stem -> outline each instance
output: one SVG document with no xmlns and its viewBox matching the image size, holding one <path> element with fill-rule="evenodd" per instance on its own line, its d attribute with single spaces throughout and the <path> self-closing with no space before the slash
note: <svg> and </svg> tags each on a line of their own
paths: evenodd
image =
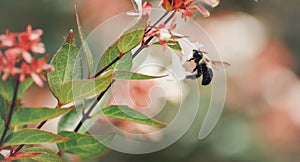
<svg viewBox="0 0 300 162">
<path fill-rule="evenodd" d="M 98 103 L 114 82 L 114 79 L 107 88 L 97 96 L 97 98 L 90 107 L 86 113 L 84 113 L 80 121 L 76 127 L 75 126 L 74 132 L 78 132 L 81 127 L 85 121 L 89 118 L 91 113 L 95 108 Z M 133 55 L 133 60 L 144 48 L 148 47 L 148 43 L 155 37 L 153 36 L 151 36 L 141 45 Z M 100 75 L 102 73 L 108 68 L 124 56 L 120 54 L 120 55 L 107 65 L 98 72 L 96 74 L 94 77 L 96 77 Z M 170 11 L 166 11 L 164 15 L 158 20 L 154 23 L 155 24 L 144 33 L 146 33 L 148 32 L 164 18 L 169 12 Z M 166 24 L 173 18 L 176 12 L 175 10 L 164 22 Z"/>
<path fill-rule="evenodd" d="M 161 16 L 149 29 L 147 29 L 145 33 L 147 33 L 151 31 L 161 20 L 162 22 L 162 18 L 163 19 L 167 16 L 170 11 L 166 11 L 164 14 L 164 15 Z"/>
<path fill-rule="evenodd" d="M 104 67 L 96 73 L 93 77 L 94 78 L 96 78 L 97 77 L 105 71 L 111 66 L 115 63 L 122 58 L 123 55 L 120 56 L 122 57 L 117 57 Z"/>
<path fill-rule="evenodd" d="M 100 75 L 105 71 L 111 66 L 115 63 L 122 58 L 123 54 L 121 54 L 113 60 L 108 64 L 98 71 L 93 77 L 94 78 L 98 77 Z M 145 34 L 149 32 L 161 21 L 168 15 L 169 11 L 166 11 L 151 27 L 145 31 Z M 133 58 L 144 48 L 146 47 L 144 46 L 140 46 L 140 48 L 133 54 Z M 152 37 L 150 40 L 153 39 Z M 149 40 L 148 43 L 150 42 Z M 172 15 L 171 17 L 173 17 Z"/>
<path fill-rule="evenodd" d="M 97 96 L 97 98 L 93 103 L 86 113 L 84 113 L 80 121 L 74 130 L 74 132 L 78 132 L 81 127 L 86 120 L 89 119 L 91 113 L 96 107 L 96 106 L 100 100 L 101 100 L 104 95 L 108 90 L 114 82 L 114 79 L 107 88 Z"/>
<path fill-rule="evenodd" d="M 19 151 L 26 145 L 24 144 L 19 145 L 13 152 L 11 152 L 10 156 L 12 156 Z M 47 121 L 46 119 L 45 121 L 41 122 L 37 127 L 37 129 L 41 129 L 45 124 Z"/>
<path fill-rule="evenodd" d="M 142 50 L 143 49 L 147 47 L 149 42 L 155 37 L 153 36 L 150 37 L 145 41 L 143 45 L 142 44 L 133 55 L 132 58 L 133 56 L 133 60 Z M 175 10 L 167 19 L 167 20 L 164 21 L 164 24 L 167 24 L 174 16 L 176 12 Z M 159 24 L 157 23 L 163 19 L 163 17 L 164 17 L 170 12 L 168 11 L 166 11 L 164 15 L 160 18 L 159 21 L 156 22 L 155 24 Z M 148 32 L 153 28 L 150 28 L 150 30 L 147 30 Z"/>
<path fill-rule="evenodd" d="M 109 86 L 102 92 L 98 95 L 96 100 L 93 103 L 86 113 L 84 113 L 80 121 L 74 130 L 74 132 L 78 132 L 81 127 L 83 124 L 89 117 L 91 113 L 96 107 L 96 106 L 98 103 L 114 82 L 114 79 Z M 100 75 L 111 66 L 119 60 L 125 55 L 123 54 L 121 54 L 113 60 L 107 65 L 97 72 L 94 76 L 94 78 L 95 78 Z M 155 36 L 150 36 L 144 43 L 144 44 L 139 47 L 137 51 L 133 54 L 133 59 L 145 48 L 149 46 L 147 45 L 154 37 Z M 147 33 L 151 31 L 154 27 L 168 15 L 169 11 L 166 11 L 162 17 L 161 17 L 148 29 L 147 29 L 145 33 Z M 12 156 L 19 151 L 26 145 L 23 144 L 21 145 L 19 145 L 14 151 L 14 152 L 9 155 Z M 41 129 L 47 121 L 48 120 L 44 121 L 37 126 L 37 129 Z M 170 17 L 164 22 L 165 24 L 169 22 L 172 18 L 176 12 L 175 10 Z M 3 133 L 0 144 L 0 147 L 3 141 L 8 129 L 5 129 L 5 134 Z M 19 82 L 17 85 L 18 86 Z"/>
<path fill-rule="evenodd" d="M 16 79 L 16 83 L 13 95 L 13 98 L 11 106 L 9 112 L 7 119 L 5 122 L 5 128 L 0 140 L 0 145 L 1 147 L 3 143 L 8 130 L 9 130 L 9 126 L 11 121 L 14 110 L 14 109 L 16 105 L 17 96 L 20 82 L 19 80 L 19 76 L 17 75 Z"/>
</svg>

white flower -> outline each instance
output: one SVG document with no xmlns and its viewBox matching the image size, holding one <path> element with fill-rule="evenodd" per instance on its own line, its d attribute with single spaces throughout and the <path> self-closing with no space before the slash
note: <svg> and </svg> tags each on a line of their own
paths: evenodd
<svg viewBox="0 0 300 162">
<path fill-rule="evenodd" d="M 165 41 L 166 41 L 170 40 L 172 36 L 169 30 L 165 28 L 161 28 L 160 30 L 159 28 L 159 39 Z"/>
<path fill-rule="evenodd" d="M 172 59 L 172 64 L 168 67 L 171 69 L 174 74 L 176 78 L 176 79 L 181 80 L 185 79 L 186 75 L 186 72 L 180 61 L 180 59 L 178 55 L 174 52 L 174 50 L 168 47 L 166 48 L 170 51 Z"/>
<path fill-rule="evenodd" d="M 182 58 L 181 63 L 183 64 L 188 60 L 193 57 L 193 50 L 198 50 L 202 47 L 204 46 L 198 42 L 196 42 L 192 43 L 189 39 L 185 38 L 180 38 L 182 39 L 178 39 L 178 42 L 182 49 L 181 54 L 182 52 Z"/>
</svg>

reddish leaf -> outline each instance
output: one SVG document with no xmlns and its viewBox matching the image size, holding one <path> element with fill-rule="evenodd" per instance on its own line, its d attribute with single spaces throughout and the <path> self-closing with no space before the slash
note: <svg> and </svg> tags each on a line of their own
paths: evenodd
<svg viewBox="0 0 300 162">
<path fill-rule="evenodd" d="M 10 156 L 6 158 L 6 161 L 10 161 L 9 162 L 14 160 L 21 159 L 25 159 L 34 157 L 39 156 L 44 154 L 44 152 L 17 152 L 14 156 Z"/>
</svg>

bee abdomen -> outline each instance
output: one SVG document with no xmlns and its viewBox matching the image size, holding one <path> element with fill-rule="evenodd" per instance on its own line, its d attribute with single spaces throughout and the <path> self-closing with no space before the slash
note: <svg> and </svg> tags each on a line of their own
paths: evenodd
<svg viewBox="0 0 300 162">
<path fill-rule="evenodd" d="M 202 81 L 202 85 L 206 85 L 210 84 L 213 78 L 213 71 L 212 69 L 207 67 L 206 64 L 202 64 L 202 70 L 203 76 Z"/>
</svg>

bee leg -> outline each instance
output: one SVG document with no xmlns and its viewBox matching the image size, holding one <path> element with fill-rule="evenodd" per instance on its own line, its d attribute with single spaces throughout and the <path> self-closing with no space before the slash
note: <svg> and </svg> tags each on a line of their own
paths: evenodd
<svg viewBox="0 0 300 162">
<path fill-rule="evenodd" d="M 197 66 L 193 69 L 192 73 L 193 72 L 194 72 L 198 69 Z"/>
<path fill-rule="evenodd" d="M 195 59 L 196 58 L 192 58 L 188 60 L 186 61 L 189 62 Z"/>
<path fill-rule="evenodd" d="M 186 79 L 194 79 L 192 80 L 197 79 L 196 75 L 188 75 L 187 74 Z"/>
<path fill-rule="evenodd" d="M 197 79 L 198 78 L 201 77 L 202 73 L 199 73 L 199 72 L 195 75 Z"/>
</svg>

